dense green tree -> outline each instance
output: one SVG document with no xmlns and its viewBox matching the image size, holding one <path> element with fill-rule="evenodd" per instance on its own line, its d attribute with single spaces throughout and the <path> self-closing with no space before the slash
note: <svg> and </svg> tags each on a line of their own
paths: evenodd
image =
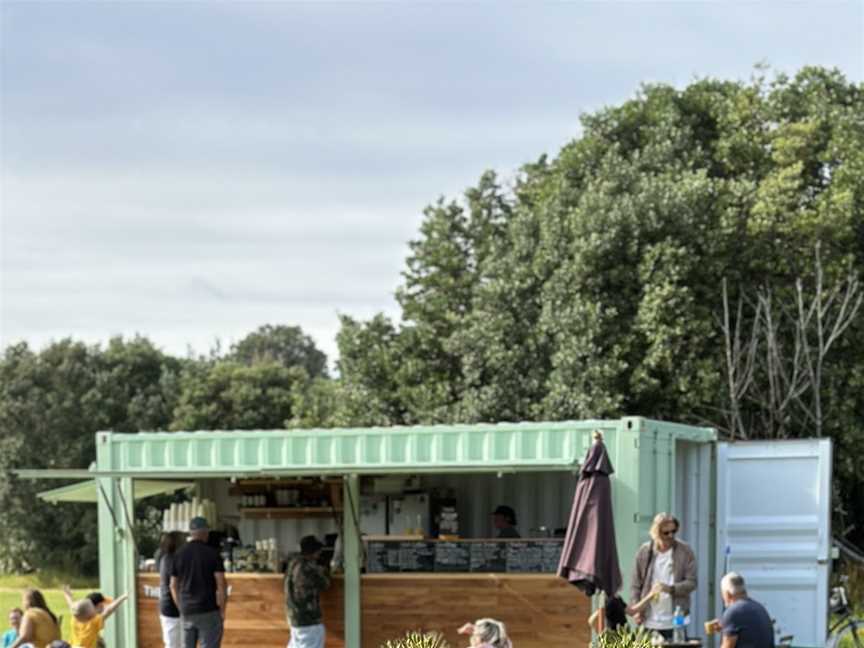
<svg viewBox="0 0 864 648">
<path fill-rule="evenodd" d="M 636 414 L 721 425 L 725 400 L 720 285 L 726 278 L 734 297 L 764 285 L 780 303 L 793 304 L 796 279 L 812 283 L 813 245 L 821 241 L 827 278 L 835 278 L 851 264 L 860 274 L 864 252 L 864 91 L 834 70 L 806 67 L 793 77 L 779 75 L 769 80 L 760 69 L 750 83 L 700 79 L 683 88 L 647 84 L 632 100 L 583 116 L 581 135 L 554 156 L 523 167 L 506 194 L 488 173 L 463 201 L 440 200 L 427 209 L 418 240 L 413 241 L 399 295 L 403 322 L 346 322 L 343 329 L 350 361 L 340 362 L 342 383 L 360 389 L 389 422 L 560 419 Z M 864 363 L 864 324 L 855 321 L 827 359 L 823 398 L 832 415 L 826 427 L 844 449 L 860 447 L 859 424 L 864 405 L 860 384 Z M 862 520 L 864 509 L 850 499 L 856 488 L 853 467 L 844 465 L 838 472 L 844 505 Z M 793 436 L 807 436 L 809 428 L 801 419 L 789 428 Z M 356 344 L 377 330 L 376 344 Z"/>
<path fill-rule="evenodd" d="M 485 267 L 503 242 L 511 212 L 511 207 L 494 173 L 488 172 L 481 176 L 477 186 L 467 189 L 461 202 L 441 200 L 426 209 L 419 239 L 411 242 L 402 285 L 396 293 L 402 309 L 403 324 L 399 334 L 400 360 L 396 375 L 400 400 L 405 404 L 407 422 L 453 420 L 459 417 L 460 403 L 465 386 L 462 349 L 457 338 L 472 313 L 476 291 L 485 280 Z"/>
<path fill-rule="evenodd" d="M 283 428 L 291 421 L 295 386 L 309 381 L 322 385 L 325 368 L 325 356 L 295 327 L 265 326 L 237 344 L 227 360 L 218 351 L 205 358 L 181 360 L 165 355 L 145 338 L 111 339 L 103 348 L 63 339 L 38 352 L 21 343 L 7 347 L 0 358 L 0 527 L 5 542 L 0 543 L 0 570 L 52 566 L 94 574 L 97 568 L 96 508 L 90 504 L 51 506 L 36 498 L 36 493 L 64 484 L 51 481 L 33 482 L 14 478 L 10 471 L 16 468 L 84 468 L 95 459 L 95 432 L 102 430 L 130 432 L 176 429 L 222 429 Z M 142 519 L 152 517 L 150 501 L 135 506 Z M 152 523 L 140 539 L 143 547 L 152 544 Z M 265 360 L 272 350 L 274 360 Z"/>
<path fill-rule="evenodd" d="M 347 316 L 341 316 L 341 326 L 337 339 L 340 356 L 337 366 L 341 377 L 338 408 L 336 419 L 349 422 L 353 425 L 375 425 L 404 424 L 409 420 L 399 394 L 397 375 L 399 368 L 406 360 L 402 357 L 399 333 L 390 320 L 381 314 L 363 324 Z"/>
<path fill-rule="evenodd" d="M 37 492 L 61 485 L 55 482 L 31 482 L 14 478 L 9 471 L 16 468 L 86 468 L 95 457 L 95 431 L 106 430 L 126 432 L 144 429 L 166 429 L 175 396 L 176 377 L 181 362 L 166 356 L 143 338 L 125 339 L 111 339 L 105 349 L 63 339 L 36 353 L 23 343 L 8 347 L 0 359 L 0 525 L 4 540 L 0 545 L 0 569 L 13 569 L 52 565 L 94 574 L 97 566 L 96 508 L 91 505 L 51 506 L 36 498 Z"/>
<path fill-rule="evenodd" d="M 291 391 L 292 403 L 292 418 L 286 422 L 286 427 L 297 428 L 335 427 L 340 426 L 339 415 L 339 404 L 341 400 L 341 381 L 324 378 L 311 378 L 304 372 L 292 385 Z M 345 422 L 350 425 L 350 420 Z"/>
<path fill-rule="evenodd" d="M 287 367 L 303 367 L 311 377 L 327 376 L 327 356 L 317 348 L 312 338 L 305 334 L 300 327 L 280 325 L 264 325 L 246 336 L 231 347 L 228 359 L 247 365 L 262 363 L 275 363 Z"/>
<path fill-rule="evenodd" d="M 171 430 L 215 430 L 281 429 L 292 416 L 292 386 L 296 381 L 305 379 L 306 373 L 302 367 L 287 367 L 275 362 L 258 362 L 250 366 L 223 360 L 219 361 L 202 361 L 188 366 L 179 380 L 180 394 L 171 424 Z"/>
</svg>

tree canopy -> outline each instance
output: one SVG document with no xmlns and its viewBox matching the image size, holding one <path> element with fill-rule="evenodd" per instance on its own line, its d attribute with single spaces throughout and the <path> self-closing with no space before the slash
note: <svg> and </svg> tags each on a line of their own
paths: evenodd
<svg viewBox="0 0 864 648">
<path fill-rule="evenodd" d="M 756 78 L 748 83 L 704 79 L 682 89 L 648 84 L 630 101 L 582 117 L 582 136 L 564 146 L 556 158 L 543 157 L 521 168 L 510 191 L 502 192 L 498 178 L 487 172 L 461 201 L 440 200 L 427 209 L 418 240 L 413 241 L 399 295 L 403 321 L 346 322 L 340 337 L 340 368 L 343 381 L 367 390 L 373 401 L 384 403 L 391 421 L 560 419 L 633 413 L 708 421 L 722 391 L 719 315 L 723 277 L 735 291 L 763 284 L 791 290 L 797 278 L 812 272 L 813 245 L 822 240 L 830 273 L 852 260 L 859 268 L 864 245 L 862 202 L 864 195 L 864 93 L 836 71 L 808 67 L 794 77 Z"/>
<path fill-rule="evenodd" d="M 317 348 L 312 338 L 304 333 L 299 326 L 273 325 L 263 325 L 232 346 L 229 358 L 241 364 L 250 365 L 265 363 L 272 363 L 286 367 L 301 367 L 312 377 L 327 376 L 327 356 Z"/>
<path fill-rule="evenodd" d="M 702 78 L 683 88 L 646 84 L 632 100 L 582 116 L 582 133 L 558 152 L 523 166 L 508 187 L 490 171 L 459 200 L 440 199 L 428 208 L 418 238 L 412 243 L 398 296 L 403 318 L 395 323 L 380 315 L 367 322 L 345 321 L 339 337 L 341 386 L 360 394 L 384 422 L 556 420 L 631 414 L 724 426 L 723 409 L 728 408 L 722 327 L 722 284 L 725 279 L 733 300 L 762 287 L 779 303 L 793 307 L 797 280 L 814 285 L 814 247 L 820 243 L 826 280 L 838 281 L 850 266 L 860 278 L 864 248 L 864 90 L 835 70 L 807 67 L 794 76 L 765 77 L 761 70 L 747 83 Z M 855 457 L 863 448 L 864 326 L 858 316 L 827 356 L 821 396 L 825 410 L 823 431 L 836 439 L 838 508 L 848 520 L 864 520 L 864 489 Z M 783 428 L 790 437 L 809 437 L 814 430 L 801 411 Z M 746 435 L 758 439 L 770 432 L 753 424 Z"/>
<path fill-rule="evenodd" d="M 7 347 L 0 358 L 0 528 L 5 542 L 0 543 L 0 572 L 50 565 L 91 574 L 97 570 L 96 508 L 85 504 L 54 506 L 38 501 L 36 493 L 62 484 L 50 482 L 32 482 L 13 478 L 9 471 L 16 468 L 85 468 L 95 459 L 95 432 L 105 430 L 120 432 L 211 429 L 269 429 L 286 427 L 293 417 L 294 392 L 313 375 L 323 381 L 327 359 L 298 327 L 266 326 L 252 333 L 224 355 L 215 352 L 208 357 L 178 359 L 165 354 L 145 338 L 113 339 L 102 347 L 63 339 L 37 352 L 22 343 Z M 150 518 L 146 505 L 137 507 L 143 518 Z"/>
</svg>

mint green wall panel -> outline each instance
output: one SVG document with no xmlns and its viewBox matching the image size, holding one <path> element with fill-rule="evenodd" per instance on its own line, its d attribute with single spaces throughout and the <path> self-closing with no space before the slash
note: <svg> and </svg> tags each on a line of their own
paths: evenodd
<svg viewBox="0 0 864 648">
<path fill-rule="evenodd" d="M 468 433 L 468 445 L 467 454 L 464 458 L 470 461 L 482 461 L 483 457 L 485 439 L 485 435 L 481 433 Z"/>
<path fill-rule="evenodd" d="M 166 465 L 166 457 L 168 445 L 166 442 L 156 441 L 147 445 L 148 453 L 149 451 L 148 460 L 151 466 L 158 467 L 162 467 Z"/>
<path fill-rule="evenodd" d="M 418 436 L 413 439 L 416 450 L 414 460 L 419 463 L 429 464 L 439 461 L 440 453 L 435 451 L 442 445 L 440 441 L 441 439 L 440 435 L 430 435 L 426 436 Z"/>
<path fill-rule="evenodd" d="M 171 447 L 172 452 L 170 453 L 171 463 L 169 467 L 186 468 L 191 466 L 188 459 L 190 442 L 186 441 L 187 442 L 172 444 Z M 145 465 L 143 461 L 138 461 L 139 457 L 129 456 L 126 461 L 120 464 L 131 468 Z M 132 444 L 123 444 L 127 447 L 132 448 L 136 447 Z"/>
</svg>

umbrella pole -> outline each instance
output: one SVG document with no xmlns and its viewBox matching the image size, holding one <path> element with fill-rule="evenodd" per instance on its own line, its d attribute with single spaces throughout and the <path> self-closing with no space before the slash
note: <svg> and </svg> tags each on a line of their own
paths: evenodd
<svg viewBox="0 0 864 648">
<path fill-rule="evenodd" d="M 606 616 L 605 614 L 606 600 L 605 592 L 601 591 L 592 596 L 592 607 L 593 611 L 589 618 L 588 622 L 594 636 L 598 635 L 606 630 Z"/>
</svg>

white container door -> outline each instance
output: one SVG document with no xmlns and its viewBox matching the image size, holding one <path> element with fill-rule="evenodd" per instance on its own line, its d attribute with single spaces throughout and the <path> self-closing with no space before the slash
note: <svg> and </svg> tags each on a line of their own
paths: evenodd
<svg viewBox="0 0 864 648">
<path fill-rule="evenodd" d="M 831 544 L 831 480 L 832 448 L 830 439 L 725 443 L 718 444 L 717 469 L 717 587 L 724 572 L 737 571 L 744 577 L 751 597 L 764 604 L 785 634 L 794 634 L 794 644 L 798 646 L 821 646 L 825 643 Z M 722 599 L 717 593 L 718 615 L 722 610 Z"/>
</svg>

